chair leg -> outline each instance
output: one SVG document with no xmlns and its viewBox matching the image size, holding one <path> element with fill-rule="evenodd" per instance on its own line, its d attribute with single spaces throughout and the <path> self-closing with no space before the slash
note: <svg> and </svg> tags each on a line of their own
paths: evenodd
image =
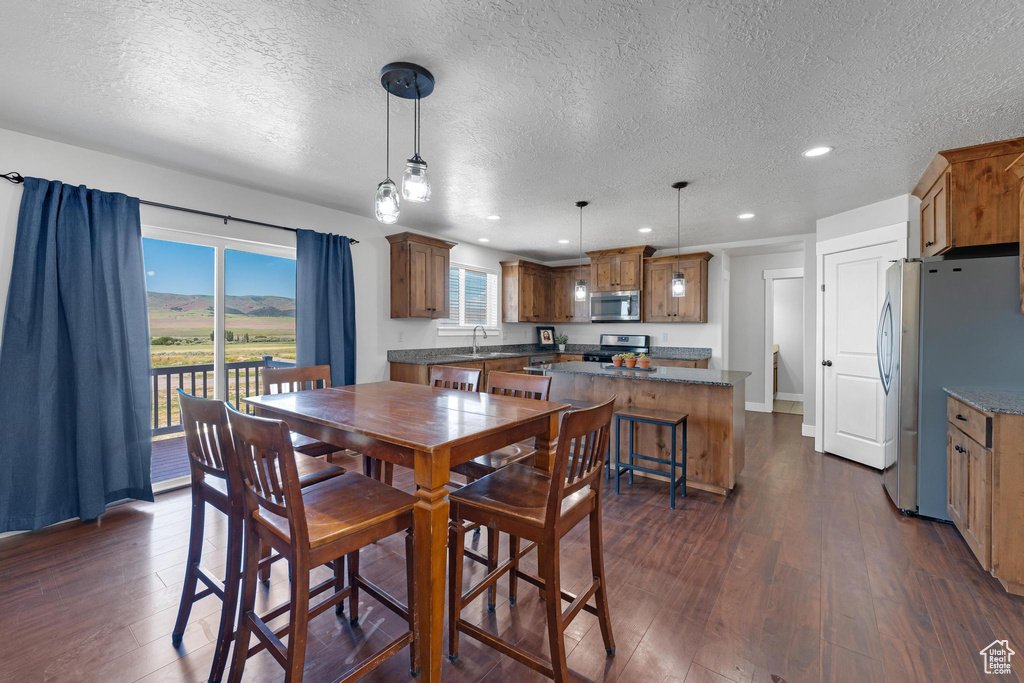
<svg viewBox="0 0 1024 683">
<path fill-rule="evenodd" d="M 449 526 L 449 585 L 448 589 L 449 601 L 449 644 L 448 657 L 451 662 L 457 662 L 459 649 L 459 634 L 457 628 L 457 623 L 461 616 L 462 602 L 464 552 L 465 532 L 460 518 L 453 514 Z"/>
<path fill-rule="evenodd" d="M 393 484 L 394 464 L 390 462 L 386 462 L 384 465 L 384 473 L 383 480 L 387 485 L 392 486 Z"/>
<path fill-rule="evenodd" d="M 193 494 L 189 543 L 184 581 L 177 617 L 172 633 L 172 645 L 177 648 L 181 642 L 195 598 L 198 581 L 197 574 L 201 559 L 205 525 L 205 501 Z"/>
<path fill-rule="evenodd" d="M 630 467 L 634 465 L 634 455 L 635 447 L 634 443 L 635 427 L 635 421 L 631 420 L 629 422 L 629 430 L 628 434 L 629 450 L 628 459 Z M 630 469 L 628 472 L 628 483 L 632 486 L 634 478 L 634 470 Z"/>
<path fill-rule="evenodd" d="M 406 533 L 406 549 L 407 591 L 409 622 L 409 631 L 415 631 L 415 595 L 414 530 L 410 527 Z M 420 672 L 420 666 L 415 637 L 410 645 L 410 674 L 417 677 Z"/>
<path fill-rule="evenodd" d="M 292 569 L 290 618 L 290 628 L 287 647 L 287 657 L 285 669 L 285 683 L 294 683 L 302 680 L 303 674 L 309 616 L 309 568 L 299 559 Z"/>
<path fill-rule="evenodd" d="M 334 560 L 333 564 L 333 568 L 335 579 L 335 593 L 344 590 L 344 577 L 345 557 L 339 557 Z M 337 616 L 343 616 L 345 612 L 344 607 L 344 599 L 335 606 L 335 612 Z"/>
<path fill-rule="evenodd" d="M 559 572 L 559 553 L 558 542 L 554 541 L 549 544 L 544 554 L 542 572 L 547 598 L 545 605 L 547 616 L 547 631 L 553 678 L 556 683 L 562 683 L 569 680 L 565 653 Z"/>
<path fill-rule="evenodd" d="M 487 573 L 493 572 L 497 566 L 498 546 L 500 535 L 496 528 L 488 528 L 487 551 Z M 489 612 L 494 612 L 496 608 L 495 594 L 496 592 L 496 582 L 492 582 L 487 590 L 487 607 Z"/>
<path fill-rule="evenodd" d="M 607 587 L 603 559 L 603 544 L 602 539 L 600 494 L 598 494 L 594 509 L 590 512 L 590 538 L 592 569 L 593 576 L 600 581 L 600 585 L 595 595 L 599 623 L 607 654 L 613 657 L 615 653 L 615 645 L 611 627 L 607 595 Z"/>
<path fill-rule="evenodd" d="M 519 538 L 515 536 L 510 536 L 509 541 L 509 551 L 512 564 L 509 573 L 509 601 L 510 605 L 515 605 L 517 601 L 517 594 L 519 563 Z"/>
<path fill-rule="evenodd" d="M 258 580 L 259 540 L 255 533 L 247 531 L 245 535 L 245 553 L 242 594 L 238 616 L 238 627 L 235 636 L 235 647 L 229 679 L 229 683 L 240 683 L 248 653 L 252 627 L 249 616 L 255 608 L 256 586 Z"/>
<path fill-rule="evenodd" d="M 615 422 L 615 462 L 614 475 L 615 479 L 614 484 L 614 488 L 617 496 L 620 492 L 620 470 L 619 466 L 621 461 L 620 448 L 621 441 L 620 438 L 620 432 L 621 418 L 616 417 Z"/>
<path fill-rule="evenodd" d="M 259 569 L 259 578 L 265 585 L 269 585 L 269 584 L 272 567 L 269 562 Z M 265 544 L 260 544 L 260 561 L 264 560 L 270 557 L 272 552 L 270 546 Z"/>
<path fill-rule="evenodd" d="M 227 560 L 225 565 L 224 596 L 221 616 L 209 681 L 215 683 L 222 679 L 227 662 L 229 649 L 234 629 L 236 612 L 237 612 L 242 560 L 243 528 L 242 520 L 235 515 L 229 515 L 228 524 L 228 539 Z"/>
<path fill-rule="evenodd" d="M 359 619 L 358 600 L 359 602 L 359 592 L 357 583 L 359 572 L 359 549 L 347 555 L 348 575 L 348 584 L 351 589 L 349 600 L 349 616 L 350 624 L 354 626 L 358 625 Z"/>
</svg>

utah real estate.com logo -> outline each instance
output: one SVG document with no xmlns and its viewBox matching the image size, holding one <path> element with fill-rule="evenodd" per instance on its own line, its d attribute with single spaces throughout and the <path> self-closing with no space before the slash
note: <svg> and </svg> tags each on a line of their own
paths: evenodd
<svg viewBox="0 0 1024 683">
<path fill-rule="evenodd" d="M 1011 649 L 1008 641 L 1004 639 L 994 641 L 980 651 L 982 657 L 984 662 L 984 673 L 996 675 L 1010 674 L 1012 670 L 1010 660 L 1012 656 L 1016 653 Z"/>
</svg>

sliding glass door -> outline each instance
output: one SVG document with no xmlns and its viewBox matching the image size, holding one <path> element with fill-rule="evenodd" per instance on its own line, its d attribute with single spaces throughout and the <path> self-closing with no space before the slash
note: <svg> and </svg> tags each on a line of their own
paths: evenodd
<svg viewBox="0 0 1024 683">
<path fill-rule="evenodd" d="M 143 228 L 143 243 L 150 325 L 153 451 L 152 474 L 154 484 L 182 481 L 189 471 L 177 398 L 178 387 L 192 395 L 225 400 L 242 409 L 241 398 L 261 393 L 263 369 L 295 365 L 295 264 L 293 247 L 260 244 L 149 227 Z"/>
</svg>

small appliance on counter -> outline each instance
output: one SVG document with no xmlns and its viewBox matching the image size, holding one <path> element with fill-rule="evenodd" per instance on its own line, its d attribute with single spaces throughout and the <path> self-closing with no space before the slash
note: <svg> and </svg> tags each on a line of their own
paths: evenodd
<svg viewBox="0 0 1024 683">
<path fill-rule="evenodd" d="M 611 363 L 614 355 L 628 352 L 650 354 L 650 335 L 623 335 L 601 334 L 600 339 L 600 346 L 599 350 L 583 354 L 583 361 L 591 362 Z"/>
<path fill-rule="evenodd" d="M 595 292 L 590 294 L 590 322 L 615 322 L 632 321 L 639 322 L 641 318 L 641 293 L 638 289 L 628 291 L 606 292 Z"/>
<path fill-rule="evenodd" d="M 939 261 L 899 260 L 886 273 L 886 295 L 880 315 L 877 342 L 879 372 L 885 394 L 883 483 L 895 506 L 907 513 L 948 521 L 946 507 L 947 476 L 946 397 L 943 387 L 1000 389 L 1024 387 L 1024 318 L 1019 309 L 1019 261 L 1017 255 L 979 258 L 946 259 Z"/>
</svg>

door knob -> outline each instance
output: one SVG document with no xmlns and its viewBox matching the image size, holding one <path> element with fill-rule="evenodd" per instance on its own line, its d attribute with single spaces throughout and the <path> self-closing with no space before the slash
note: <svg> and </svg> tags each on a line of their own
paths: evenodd
<svg viewBox="0 0 1024 683">
<path fill-rule="evenodd" d="M 830 360 L 823 360 L 820 365 L 830 367 L 832 366 L 832 361 Z"/>
</svg>

